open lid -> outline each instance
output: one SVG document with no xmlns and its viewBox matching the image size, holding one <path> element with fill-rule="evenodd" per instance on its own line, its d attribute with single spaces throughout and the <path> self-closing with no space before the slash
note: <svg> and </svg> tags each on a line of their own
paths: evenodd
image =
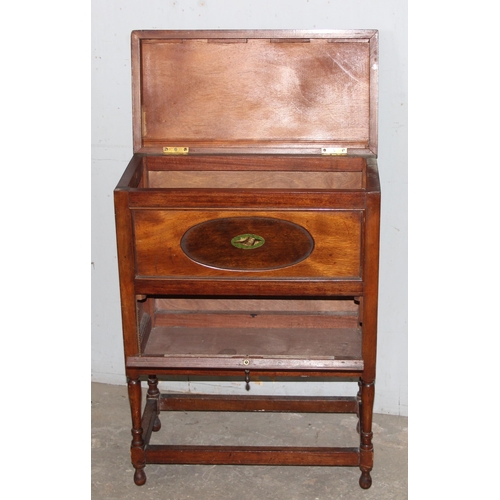
<svg viewBox="0 0 500 500">
<path fill-rule="evenodd" d="M 179 147 L 188 148 L 190 153 L 247 153 L 308 154 L 337 153 L 346 147 L 349 155 L 377 156 L 378 72 L 378 30 L 316 31 L 276 30 L 228 31 L 132 31 L 133 119 L 134 153 L 162 154 L 165 148 Z"/>
</svg>

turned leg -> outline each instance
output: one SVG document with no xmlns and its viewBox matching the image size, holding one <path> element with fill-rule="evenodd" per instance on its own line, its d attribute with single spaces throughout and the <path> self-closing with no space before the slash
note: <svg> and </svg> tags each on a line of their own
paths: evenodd
<svg viewBox="0 0 500 500">
<path fill-rule="evenodd" d="M 361 488 L 366 489 L 370 488 L 372 481 L 370 473 L 373 466 L 373 448 L 372 439 L 373 435 L 372 428 L 373 406 L 374 398 L 374 382 L 368 383 L 362 380 L 360 384 L 361 392 L 360 415 L 360 464 L 361 476 L 359 482 Z"/>
<path fill-rule="evenodd" d="M 160 392 L 158 388 L 158 380 L 156 375 L 150 375 L 148 378 L 148 384 L 147 399 L 156 399 L 157 414 L 153 426 L 152 430 L 155 432 L 159 431 L 161 427 L 161 422 L 159 418 L 160 409 L 159 406 L 159 402 Z"/>
<path fill-rule="evenodd" d="M 141 424 L 141 383 L 139 378 L 128 378 L 128 389 L 132 420 L 132 431 L 131 456 L 132 464 L 135 468 L 134 481 L 136 485 L 143 485 L 146 481 L 146 476 L 144 470 L 145 465 L 144 454 L 143 430 Z"/>
</svg>

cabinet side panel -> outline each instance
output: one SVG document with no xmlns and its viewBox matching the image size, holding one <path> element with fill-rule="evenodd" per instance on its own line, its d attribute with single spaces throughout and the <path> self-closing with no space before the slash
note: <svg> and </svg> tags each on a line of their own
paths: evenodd
<svg viewBox="0 0 500 500">
<path fill-rule="evenodd" d="M 363 309 L 363 357 L 365 361 L 365 367 L 364 382 L 371 383 L 375 380 L 376 362 L 377 338 L 378 298 L 379 272 L 380 207 L 381 200 L 380 186 L 377 163 L 373 158 L 369 163 L 367 174 L 368 194 L 367 192 L 366 224 L 364 247 L 364 265 L 363 274 L 364 286 Z"/>
<path fill-rule="evenodd" d="M 135 267 L 133 233 L 131 213 L 128 204 L 128 195 L 127 191 L 115 190 L 114 194 L 116 227 L 117 248 L 119 271 L 122 323 L 125 356 L 135 355 L 139 350 L 137 331 L 137 311 L 134 287 Z"/>
</svg>

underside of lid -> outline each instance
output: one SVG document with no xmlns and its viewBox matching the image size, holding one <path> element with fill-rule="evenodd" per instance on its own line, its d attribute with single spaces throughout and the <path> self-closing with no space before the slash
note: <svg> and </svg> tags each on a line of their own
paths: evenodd
<svg viewBox="0 0 500 500">
<path fill-rule="evenodd" d="M 187 147 L 191 153 L 230 153 L 319 154 L 326 148 L 347 148 L 347 154 L 373 156 L 377 155 L 377 109 L 378 33 L 373 30 L 349 31 L 136 31 L 132 33 L 134 152 L 158 154 L 166 147 Z"/>
</svg>

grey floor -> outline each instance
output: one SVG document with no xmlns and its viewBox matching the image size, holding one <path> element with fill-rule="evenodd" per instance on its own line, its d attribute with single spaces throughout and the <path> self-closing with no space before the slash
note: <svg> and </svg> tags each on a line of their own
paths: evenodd
<svg viewBox="0 0 500 500">
<path fill-rule="evenodd" d="M 408 499 L 407 418 L 378 414 L 374 416 L 375 465 L 372 472 L 373 486 L 368 490 L 363 490 L 358 486 L 359 472 L 358 468 L 344 467 L 166 465 L 148 464 L 145 469 L 148 481 L 140 488 L 133 483 L 133 468 L 130 462 L 129 447 L 131 439 L 130 428 L 130 416 L 126 387 L 92 383 L 92 500 L 147 500 L 151 499 L 182 500 L 194 499 L 207 500 L 256 500 L 391 499 Z M 293 413 L 249 413 L 173 412 L 167 415 L 164 411 L 161 415 L 162 429 L 154 434 L 155 442 L 177 444 L 237 444 L 315 446 L 357 446 L 356 420 L 354 415 L 297 414 Z"/>
</svg>

